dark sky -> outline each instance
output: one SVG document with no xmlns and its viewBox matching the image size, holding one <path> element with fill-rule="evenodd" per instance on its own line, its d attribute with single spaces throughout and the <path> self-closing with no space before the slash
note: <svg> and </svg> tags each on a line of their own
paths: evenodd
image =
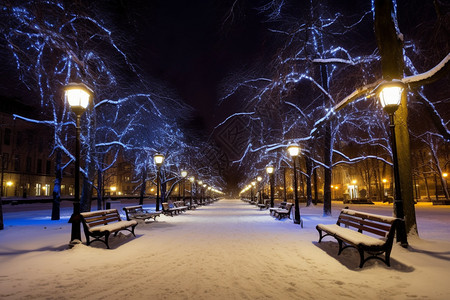
<svg viewBox="0 0 450 300">
<path fill-rule="evenodd" d="M 208 131 L 215 125 L 228 113 L 233 112 L 233 107 L 223 106 L 218 109 L 216 105 L 218 96 L 217 90 L 222 78 L 237 69 L 250 65 L 265 53 L 264 46 L 267 32 L 262 21 L 263 16 L 253 9 L 257 4 L 240 1 L 240 5 L 235 7 L 234 14 L 227 19 L 228 13 L 232 6 L 232 1 L 163 1 L 151 1 L 140 13 L 145 14 L 138 26 L 138 30 L 143 33 L 139 44 L 143 46 L 140 50 L 143 70 L 156 78 L 165 80 L 171 84 L 185 102 L 197 109 L 197 123 L 203 119 Z"/>
</svg>

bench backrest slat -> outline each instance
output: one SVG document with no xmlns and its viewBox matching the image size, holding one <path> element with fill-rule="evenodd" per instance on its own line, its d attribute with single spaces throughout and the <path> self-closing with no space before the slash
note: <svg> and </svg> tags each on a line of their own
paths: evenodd
<svg viewBox="0 0 450 300">
<path fill-rule="evenodd" d="M 121 219 L 117 209 L 112 209 L 108 210 L 98 211 L 93 212 L 81 213 L 82 217 L 83 223 L 90 228 L 100 225 L 102 225 L 113 222 L 120 221 L 121 221 Z"/>
<path fill-rule="evenodd" d="M 337 224 L 355 228 L 360 232 L 369 232 L 383 237 L 387 236 L 392 226 L 392 224 L 395 220 L 395 218 L 380 216 L 378 217 L 372 214 L 367 214 L 351 211 L 349 215 L 347 211 L 343 210 L 340 215 L 338 219 Z"/>
</svg>

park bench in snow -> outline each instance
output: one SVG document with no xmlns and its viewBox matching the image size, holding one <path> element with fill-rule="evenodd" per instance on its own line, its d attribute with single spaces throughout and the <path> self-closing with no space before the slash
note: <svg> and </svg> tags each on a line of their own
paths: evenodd
<svg viewBox="0 0 450 300">
<path fill-rule="evenodd" d="M 81 219 L 83 226 L 87 242 L 87 246 L 91 244 L 90 237 L 94 238 L 92 242 L 96 241 L 100 241 L 106 244 L 107 248 L 110 249 L 108 242 L 109 236 L 113 232 L 115 236 L 120 230 L 125 230 L 130 231 L 135 237 L 134 230 L 137 224 L 137 220 L 126 221 L 122 221 L 118 212 L 117 209 L 110 209 L 108 210 L 104 210 L 91 212 L 87 212 L 81 213 Z"/>
<path fill-rule="evenodd" d="M 184 201 L 176 201 L 174 202 L 173 203 L 174 207 L 179 209 L 179 210 L 183 212 L 187 210 L 188 208 L 189 207 L 185 205 Z"/>
<path fill-rule="evenodd" d="M 162 204 L 162 210 L 163 214 L 173 216 L 175 213 L 175 215 L 181 212 L 182 210 L 182 209 L 175 207 L 169 207 L 169 203 L 165 202 L 163 203 Z"/>
<path fill-rule="evenodd" d="M 269 214 L 271 215 L 277 210 L 281 208 L 285 209 L 286 207 L 286 203 L 288 202 L 282 202 L 277 206 L 279 207 L 275 207 L 269 208 Z"/>
<path fill-rule="evenodd" d="M 274 211 L 274 216 L 280 219 L 287 217 L 290 219 L 291 210 L 293 205 L 292 203 L 286 203 L 284 208 L 279 208 L 275 210 Z"/>
<path fill-rule="evenodd" d="M 338 256 L 346 248 L 351 247 L 356 248 L 360 255 L 360 263 L 359 267 L 362 268 L 365 262 L 371 259 L 378 259 L 382 261 L 388 266 L 390 266 L 390 255 L 393 243 L 396 228 L 401 220 L 397 218 L 372 214 L 347 209 L 343 209 L 340 214 L 336 224 L 327 225 L 319 224 L 316 227 L 319 233 L 319 244 L 325 236 L 332 236 L 338 241 L 339 247 Z M 365 258 L 363 252 L 367 252 L 369 256 Z M 385 258 L 379 257 L 384 253 Z M 375 236 L 381 236 L 381 239 Z"/>
<path fill-rule="evenodd" d="M 265 199 L 263 204 L 259 203 L 261 204 L 258 204 L 258 206 L 260 209 L 260 210 L 264 209 L 268 209 L 270 204 L 270 199 Z"/>
<path fill-rule="evenodd" d="M 154 222 L 156 219 L 156 217 L 160 216 L 161 212 L 160 211 L 156 212 L 150 212 L 146 210 L 143 209 L 142 205 L 138 205 L 136 206 L 132 206 L 124 207 L 123 210 L 125 211 L 126 215 L 128 221 L 131 221 L 133 219 L 140 220 L 144 220 L 146 223 L 149 219 L 153 218 Z"/>
</svg>

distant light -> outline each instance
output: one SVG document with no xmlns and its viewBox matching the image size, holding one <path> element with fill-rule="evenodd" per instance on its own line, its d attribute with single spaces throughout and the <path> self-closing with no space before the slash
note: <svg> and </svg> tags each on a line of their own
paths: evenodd
<svg viewBox="0 0 450 300">
<path fill-rule="evenodd" d="M 444 178 L 447 178 L 448 177 L 448 173 L 444 173 L 442 174 Z"/>
<path fill-rule="evenodd" d="M 190 182 L 193 183 L 195 182 L 195 177 L 193 176 L 192 175 L 189 179 Z"/>
<path fill-rule="evenodd" d="M 256 184 L 256 182 L 254 181 L 250 183 L 253 185 L 251 186 L 255 186 Z"/>
<path fill-rule="evenodd" d="M 13 182 L 11 181 L 7 181 L 6 184 L 9 188 L 10 187 L 13 185 Z"/>
<path fill-rule="evenodd" d="M 181 170 L 181 175 L 184 179 L 187 175 L 187 171 L 183 170 L 182 172 Z"/>
<path fill-rule="evenodd" d="M 110 190 L 114 192 L 118 189 L 114 186 L 111 186 L 110 189 Z"/>
<path fill-rule="evenodd" d="M 262 181 L 262 177 L 261 176 L 257 176 L 257 180 L 258 182 Z"/>
<path fill-rule="evenodd" d="M 357 182 L 357 180 L 352 180 L 352 184 L 356 184 Z"/>
<path fill-rule="evenodd" d="M 382 179 L 382 182 L 385 183 L 387 182 L 387 179 Z"/>
<path fill-rule="evenodd" d="M 274 173 L 274 167 L 272 165 L 268 165 L 267 167 L 266 165 L 266 171 L 269 175 L 270 174 Z"/>
</svg>

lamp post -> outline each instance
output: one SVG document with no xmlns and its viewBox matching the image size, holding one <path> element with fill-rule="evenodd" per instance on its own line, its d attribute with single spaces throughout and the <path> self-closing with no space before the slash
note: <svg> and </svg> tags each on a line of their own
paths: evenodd
<svg viewBox="0 0 450 300">
<path fill-rule="evenodd" d="M 274 169 L 273 165 L 268 164 L 270 165 L 266 166 L 266 171 L 269 176 L 270 188 L 270 207 L 274 208 Z"/>
<path fill-rule="evenodd" d="M 193 177 L 192 175 L 189 179 L 189 180 L 191 183 L 191 192 L 190 203 L 190 207 L 192 207 L 193 201 L 193 190 L 195 179 L 194 175 Z"/>
<path fill-rule="evenodd" d="M 402 246 L 406 247 L 408 245 L 404 220 L 403 200 L 401 193 L 400 179 L 396 140 L 395 129 L 394 116 L 401 102 L 402 96 L 405 86 L 401 81 L 391 81 L 380 85 L 378 89 L 378 96 L 381 104 L 384 110 L 389 116 L 390 124 L 392 153 L 393 159 L 394 182 L 395 188 L 394 213 L 396 217 L 402 220 L 397 236 L 397 242 L 401 242 Z"/>
<path fill-rule="evenodd" d="M 261 176 L 257 176 L 256 180 L 257 180 L 258 185 L 257 190 L 259 197 L 257 205 L 258 204 L 262 203 L 262 195 L 261 184 L 262 178 Z"/>
<path fill-rule="evenodd" d="M 182 181 L 183 197 L 183 203 L 185 200 L 185 179 L 187 175 L 187 171 L 183 170 L 181 172 Z"/>
<path fill-rule="evenodd" d="M 254 196 L 255 198 L 254 192 L 253 192 L 255 187 L 256 187 L 256 181 L 252 181 L 251 184 L 252 185 L 251 192 L 251 202 L 255 201 L 254 200 Z M 255 190 L 256 193 L 256 188 Z"/>
<path fill-rule="evenodd" d="M 76 114 L 76 133 L 75 156 L 75 191 L 73 207 L 73 213 L 69 221 L 72 225 L 70 246 L 81 243 L 80 218 L 80 122 L 81 116 L 85 111 L 89 103 L 90 98 L 93 96 L 93 91 L 85 85 L 81 83 L 70 83 L 64 87 L 65 99 L 70 106 L 72 111 Z"/>
<path fill-rule="evenodd" d="M 297 175 L 296 158 L 299 156 L 300 152 L 300 146 L 297 144 L 290 144 L 287 149 L 289 153 L 293 160 L 294 185 L 294 209 L 295 207 L 294 216 L 294 223 L 296 224 L 300 224 L 302 228 L 303 227 L 303 223 L 300 217 L 299 205 L 297 179 Z"/>
<path fill-rule="evenodd" d="M 197 182 L 199 187 L 200 197 L 200 203 L 198 204 L 203 205 L 203 199 L 202 190 L 203 182 L 202 180 L 198 180 L 198 182 Z"/>
<path fill-rule="evenodd" d="M 165 158 L 163 154 L 157 153 L 153 156 L 153 157 L 155 165 L 156 165 L 157 169 L 157 187 L 156 206 L 156 211 L 159 211 L 160 209 L 160 169 L 163 163 Z"/>
</svg>

